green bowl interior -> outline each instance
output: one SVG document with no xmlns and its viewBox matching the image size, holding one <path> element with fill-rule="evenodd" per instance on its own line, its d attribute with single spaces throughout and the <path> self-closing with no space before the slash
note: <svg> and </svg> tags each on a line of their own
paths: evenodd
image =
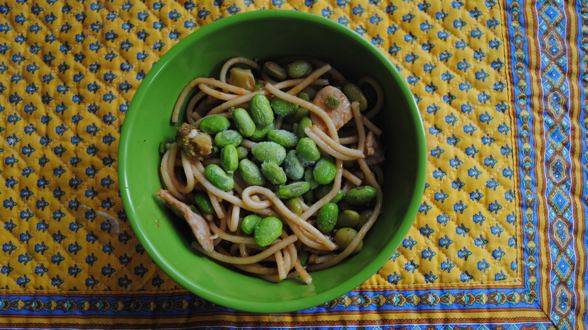
<svg viewBox="0 0 588 330">
<path fill-rule="evenodd" d="M 242 310 L 261 312 L 277 312 L 295 310 L 316 305 L 334 298 L 354 288 L 381 267 L 401 241 L 413 220 L 422 194 L 424 166 L 424 137 L 419 115 L 412 96 L 387 59 L 355 33 L 334 23 L 314 16 L 293 12 L 264 11 L 240 15 L 221 20 L 188 37 L 177 45 L 158 62 L 144 80 L 134 98 L 123 128 L 120 147 L 120 166 L 121 190 L 126 210 L 137 235 L 154 260 L 175 280 L 189 290 L 215 303 Z M 383 213 L 366 238 L 361 252 L 333 268 L 313 273 L 313 284 L 306 286 L 290 280 L 275 284 L 233 270 L 193 251 L 188 247 L 193 238 L 187 225 L 158 204 L 152 194 L 161 187 L 158 171 L 160 159 L 158 152 L 159 143 L 174 137 L 175 129 L 170 124 L 171 110 L 181 90 L 191 79 L 201 76 L 216 76 L 222 63 L 230 57 L 239 56 L 261 59 L 292 55 L 308 55 L 328 61 L 348 77 L 354 79 L 367 75 L 374 77 L 383 86 L 385 93 L 385 107 L 376 123 L 384 130 L 383 140 L 387 150 L 387 159 L 384 166 L 385 180 L 383 185 L 385 199 Z"/>
</svg>

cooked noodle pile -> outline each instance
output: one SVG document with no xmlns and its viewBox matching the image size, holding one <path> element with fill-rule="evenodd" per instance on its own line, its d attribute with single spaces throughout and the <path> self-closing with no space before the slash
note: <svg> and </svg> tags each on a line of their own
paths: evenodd
<svg viewBox="0 0 588 330">
<path fill-rule="evenodd" d="M 248 273 L 272 281 L 296 278 L 307 284 L 313 281 L 308 271 L 330 268 L 360 250 L 365 236 L 377 219 L 382 208 L 381 173 L 379 165 L 384 159 L 384 153 L 378 140 L 382 132 L 372 121 L 383 106 L 383 92 L 373 78 L 362 78 L 356 86 L 328 64 L 314 60 L 281 61 L 260 63 L 240 56 L 225 61 L 218 78 L 196 78 L 184 88 L 173 109 L 172 123 L 179 125 L 177 140 L 162 144 L 160 172 L 164 188 L 157 192 L 158 198 L 188 223 L 196 239 L 192 247 L 209 257 Z M 179 120 L 183 112 L 186 119 Z"/>
</svg>

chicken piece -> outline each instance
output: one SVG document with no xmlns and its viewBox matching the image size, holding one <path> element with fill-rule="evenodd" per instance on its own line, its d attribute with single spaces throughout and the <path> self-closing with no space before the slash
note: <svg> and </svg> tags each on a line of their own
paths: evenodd
<svg viewBox="0 0 588 330">
<path fill-rule="evenodd" d="M 365 149 L 366 161 L 371 165 L 380 163 L 385 160 L 384 151 L 380 144 L 378 142 L 374 133 L 370 131 L 367 135 L 365 145 Z"/>
<path fill-rule="evenodd" d="M 342 91 L 335 87 L 327 86 L 318 91 L 314 98 L 313 103 L 323 109 L 329 116 L 332 120 L 337 130 L 345 125 L 348 121 L 352 119 L 353 117 L 349 100 Z M 313 114 L 312 117 L 314 123 L 323 131 L 327 132 L 327 127 L 320 118 Z"/>
<path fill-rule="evenodd" d="M 185 219 L 191 228 L 198 242 L 205 251 L 213 251 L 213 240 L 211 236 L 211 232 L 206 220 L 196 213 L 187 205 L 175 198 L 168 190 L 160 189 L 157 193 L 157 197 L 164 202 L 175 213 Z"/>
<path fill-rule="evenodd" d="M 180 127 L 178 131 L 178 138 L 179 144 L 181 148 L 185 155 L 192 159 L 196 159 L 203 158 L 209 155 L 212 151 L 213 144 L 212 143 L 212 138 L 206 133 L 198 131 L 195 126 L 187 123 L 183 123 Z"/>
<path fill-rule="evenodd" d="M 255 87 L 255 79 L 253 74 L 250 69 L 245 69 L 234 67 L 230 71 L 230 76 L 228 80 L 228 83 L 248 90 L 253 91 Z"/>
</svg>

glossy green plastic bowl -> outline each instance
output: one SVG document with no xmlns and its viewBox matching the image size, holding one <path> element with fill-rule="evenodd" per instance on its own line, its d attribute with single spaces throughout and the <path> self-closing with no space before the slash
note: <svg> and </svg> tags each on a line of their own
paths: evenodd
<svg viewBox="0 0 588 330">
<path fill-rule="evenodd" d="M 225 18 L 202 28 L 177 44 L 157 62 L 143 81 L 135 95 L 123 126 L 119 149 L 119 169 L 120 185 L 124 206 L 136 235 L 155 262 L 172 278 L 188 290 L 214 303 L 240 310 L 256 312 L 281 312 L 292 311 L 319 305 L 350 291 L 374 274 L 389 258 L 400 243 L 413 221 L 422 197 L 426 161 L 424 132 L 417 107 L 410 91 L 386 56 L 354 32 L 331 21 L 312 15 L 290 11 L 258 11 Z M 376 123 L 383 128 L 386 151 L 383 213 L 365 238 L 362 252 L 329 269 L 312 273 L 313 283 L 307 286 L 291 280 L 275 284 L 241 273 L 194 252 L 188 247 L 193 240 L 192 233 L 182 219 L 176 218 L 155 200 L 154 194 L 161 186 L 158 170 L 160 161 L 158 149 L 160 143 L 174 138 L 176 130 L 170 123 L 172 108 L 183 87 L 193 78 L 203 76 L 216 76 L 223 62 L 229 58 L 239 56 L 261 59 L 293 55 L 307 55 L 326 60 L 348 77 L 355 79 L 368 75 L 380 82 L 385 92 L 385 106 Z"/>
</svg>

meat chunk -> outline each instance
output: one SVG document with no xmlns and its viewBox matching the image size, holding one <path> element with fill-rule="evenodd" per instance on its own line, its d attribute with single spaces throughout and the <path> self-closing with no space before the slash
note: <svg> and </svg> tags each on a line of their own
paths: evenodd
<svg viewBox="0 0 588 330">
<path fill-rule="evenodd" d="M 365 151 L 366 161 L 371 165 L 380 163 L 385 160 L 384 151 L 380 144 L 378 142 L 376 137 L 374 133 L 370 131 L 366 137 L 365 147 Z"/>
<path fill-rule="evenodd" d="M 193 159 L 204 158 L 212 152 L 212 138 L 206 133 L 198 131 L 195 126 L 187 123 L 183 123 L 180 127 L 178 131 L 178 141 L 181 148 L 185 155 Z"/>
<path fill-rule="evenodd" d="M 161 200 L 177 214 L 185 219 L 191 228 L 196 238 L 197 242 L 201 245 L 204 250 L 209 251 L 213 251 L 213 241 L 210 229 L 205 219 L 193 211 L 189 206 L 178 200 L 168 191 L 161 188 L 157 193 L 157 197 Z"/>
<path fill-rule="evenodd" d="M 331 86 L 327 86 L 318 91 L 313 101 L 313 103 L 323 109 L 329 116 L 332 120 L 336 128 L 339 129 L 344 126 L 347 122 L 353 118 L 349 99 L 345 95 L 342 91 L 335 87 Z M 313 122 L 326 133 L 327 128 L 323 121 L 315 115 L 312 115 Z"/>
</svg>

